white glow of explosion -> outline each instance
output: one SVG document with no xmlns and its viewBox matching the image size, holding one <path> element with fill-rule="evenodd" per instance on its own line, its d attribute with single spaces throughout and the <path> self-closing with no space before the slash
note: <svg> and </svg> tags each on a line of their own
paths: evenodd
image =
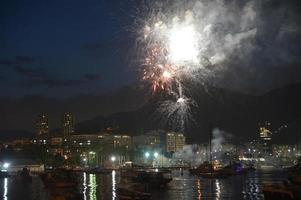
<svg viewBox="0 0 301 200">
<path fill-rule="evenodd" d="M 172 77 L 171 73 L 167 71 L 164 71 L 162 75 L 163 75 L 164 78 L 169 79 Z"/>
<path fill-rule="evenodd" d="M 182 65 L 185 63 L 197 63 L 198 59 L 198 50 L 196 37 L 196 33 L 193 26 L 191 25 L 185 25 L 181 26 L 176 26 L 172 28 L 169 32 L 168 38 L 169 40 L 169 57 L 174 64 L 178 65 Z"/>
<path fill-rule="evenodd" d="M 181 97 L 177 99 L 177 103 L 185 103 L 185 99 L 182 97 Z"/>
</svg>

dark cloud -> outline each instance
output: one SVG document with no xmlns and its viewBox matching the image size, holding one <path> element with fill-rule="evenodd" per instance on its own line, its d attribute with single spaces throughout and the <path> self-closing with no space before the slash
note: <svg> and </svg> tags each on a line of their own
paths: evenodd
<svg viewBox="0 0 301 200">
<path fill-rule="evenodd" d="M 46 77 L 44 78 L 32 79 L 27 81 L 24 83 L 22 83 L 26 86 L 32 87 L 33 86 L 38 86 L 55 87 L 63 87 L 78 86 L 83 84 L 87 82 L 85 80 L 77 79 L 62 79 Z"/>
<path fill-rule="evenodd" d="M 26 64 L 33 63 L 35 62 L 35 58 L 30 56 L 16 56 L 15 61 L 16 59 L 16 62 L 20 63 L 18 64 L 24 63 L 22 64 L 28 63 Z"/>
<path fill-rule="evenodd" d="M 35 58 L 31 56 L 15 56 L 15 58 L 13 59 L 1 59 L 0 61 L 0 65 L 11 66 L 11 65 L 26 64 L 32 64 L 36 62 Z"/>
<path fill-rule="evenodd" d="M 41 68 L 34 69 L 32 68 L 26 68 L 19 65 L 15 66 L 13 68 L 16 73 L 17 74 L 23 76 L 33 78 L 31 77 L 36 78 L 42 77 L 40 78 L 46 77 L 48 76 L 46 72 Z"/>
<path fill-rule="evenodd" d="M 3 59 L 1 60 L 0 61 L 0 65 L 7 65 L 5 66 L 10 65 L 14 65 L 18 63 L 14 60 Z"/>
<path fill-rule="evenodd" d="M 126 39 L 120 39 L 112 40 L 104 42 L 94 43 L 90 43 L 82 45 L 81 48 L 86 54 L 91 55 L 103 56 L 115 54 L 121 52 L 125 53 L 123 52 L 131 47 L 131 39 L 129 38 Z"/>
<path fill-rule="evenodd" d="M 100 78 L 101 77 L 97 74 L 85 74 L 83 78 L 86 78 L 84 79 L 92 81 L 95 80 L 99 80 Z"/>
<path fill-rule="evenodd" d="M 78 79 L 70 79 L 58 78 L 51 75 L 41 68 L 35 68 L 37 69 L 32 68 L 28 68 L 20 66 L 14 66 L 14 68 L 13 68 L 16 73 L 17 74 L 26 78 L 26 80 L 25 81 L 21 81 L 21 85 L 28 87 L 38 86 L 55 87 L 64 87 L 77 86 L 93 81 L 100 79 L 98 74 L 85 74 L 81 77 Z"/>
</svg>

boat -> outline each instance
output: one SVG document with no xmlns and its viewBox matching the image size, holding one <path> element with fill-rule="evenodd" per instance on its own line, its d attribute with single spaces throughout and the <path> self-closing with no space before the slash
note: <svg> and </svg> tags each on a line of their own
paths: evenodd
<svg viewBox="0 0 301 200">
<path fill-rule="evenodd" d="M 210 125 L 209 134 L 209 161 L 206 161 L 195 168 L 190 168 L 189 170 L 190 174 L 200 176 L 204 178 L 225 178 L 229 176 L 229 174 L 224 171 L 220 169 L 215 169 L 214 165 L 213 167 L 212 156 L 212 143 L 211 145 L 212 134 L 211 132 L 212 130 Z"/>
<path fill-rule="evenodd" d="M 210 178 L 217 179 L 226 178 L 230 175 L 224 173 L 220 170 L 215 171 L 206 173 L 200 173 L 199 176 L 201 176 L 203 178 Z"/>
<path fill-rule="evenodd" d="M 288 179 L 293 183 L 296 184 L 301 185 L 301 160 L 299 159 L 298 163 L 295 165 L 291 167 L 287 168 L 288 175 Z"/>
<path fill-rule="evenodd" d="M 244 168 L 240 162 L 231 162 L 230 164 L 221 169 L 221 171 L 225 174 L 230 175 L 228 176 L 238 175 L 242 175 L 247 173 L 248 172 L 248 168 Z"/>
<path fill-rule="evenodd" d="M 130 199 L 145 200 L 150 199 L 151 195 L 151 193 L 146 192 L 146 189 L 144 185 L 143 184 L 135 183 L 122 183 L 124 184 L 119 184 L 118 183 L 116 192 L 117 194 L 119 199 Z"/>
<path fill-rule="evenodd" d="M 31 183 L 32 181 L 32 176 L 31 178 L 30 173 L 28 169 L 27 168 L 23 168 L 21 172 L 20 170 L 17 174 L 16 179 L 23 182 L 24 184 L 24 182 L 27 183 Z"/>
<path fill-rule="evenodd" d="M 273 170 L 277 170 L 277 168 L 273 165 L 261 165 L 258 167 L 262 170 L 266 170 L 269 171 Z"/>
<path fill-rule="evenodd" d="M 298 185 L 286 182 L 285 182 L 281 184 L 274 184 L 264 185 L 262 190 L 265 198 L 267 200 L 276 200 L 274 199 L 281 200 L 294 200 L 301 199 L 301 187 Z"/>
<path fill-rule="evenodd" d="M 10 176 L 8 172 L 6 171 L 0 171 L 0 178 L 6 178 Z"/>
<path fill-rule="evenodd" d="M 146 184 L 150 187 L 163 187 L 167 185 L 168 183 L 172 181 L 171 171 L 166 169 L 137 169 L 131 168 L 133 169 L 122 169 L 121 172 L 121 178 L 130 180 L 133 182 L 138 183 L 142 183 Z"/>
<path fill-rule="evenodd" d="M 40 175 L 41 178 L 45 186 L 45 187 L 52 188 L 76 188 L 78 184 L 78 183 L 75 177 L 71 171 L 70 170 L 62 169 L 57 169 L 50 173 L 44 173 Z"/>
<path fill-rule="evenodd" d="M 107 169 L 102 167 L 97 167 L 89 169 L 86 171 L 86 172 L 90 174 L 111 174 L 112 172 L 112 170 L 111 169 Z"/>
<path fill-rule="evenodd" d="M 198 167 L 192 168 L 189 169 L 190 174 L 197 175 L 204 173 L 212 173 L 214 170 L 213 165 L 208 162 L 210 161 L 205 161 L 205 162 L 199 165 Z"/>
</svg>

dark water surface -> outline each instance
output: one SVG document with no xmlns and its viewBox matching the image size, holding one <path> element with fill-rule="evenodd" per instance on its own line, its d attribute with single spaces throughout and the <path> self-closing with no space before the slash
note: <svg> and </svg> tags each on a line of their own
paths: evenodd
<svg viewBox="0 0 301 200">
<path fill-rule="evenodd" d="M 169 183 L 167 188 L 152 191 L 152 200 L 171 199 L 169 200 L 185 199 L 189 200 L 196 199 L 211 199 L 222 200 L 227 199 L 231 200 L 250 199 L 264 199 L 261 189 L 263 184 L 272 183 L 279 183 L 286 179 L 286 175 L 285 171 L 277 171 L 258 171 L 250 172 L 245 175 L 235 176 L 224 179 L 205 179 L 194 176 L 190 176 L 187 170 L 182 177 L 179 171 L 173 171 L 173 181 Z M 9 200 L 27 200 L 34 199 L 39 200 L 54 199 L 54 197 L 65 196 L 73 196 L 73 199 L 96 200 L 118 199 L 116 192 L 116 184 L 119 180 L 119 176 L 118 172 L 113 171 L 113 173 L 108 175 L 97 175 L 82 173 L 77 174 L 81 183 L 74 196 L 74 192 L 64 190 L 62 191 L 50 191 L 44 187 L 39 177 L 34 177 L 31 184 L 21 182 L 13 178 L 4 178 L 0 179 L 0 188 L 1 195 L 0 199 Z"/>
</svg>

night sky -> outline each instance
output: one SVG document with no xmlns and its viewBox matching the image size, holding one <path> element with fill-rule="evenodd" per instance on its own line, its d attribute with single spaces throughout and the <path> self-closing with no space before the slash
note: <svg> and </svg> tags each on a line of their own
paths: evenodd
<svg viewBox="0 0 301 200">
<path fill-rule="evenodd" d="M 129 3 L 96 0 L 92 1 L 83 1 L 57 0 L 46 2 L 35 0 L 24 1 L 13 0 L 0 2 L 0 38 L 1 96 L 20 96 L 30 94 L 34 94 L 54 96 L 67 96 L 84 93 L 97 93 L 114 89 L 130 83 L 135 78 L 129 66 L 125 49 L 130 39 L 128 15 L 131 8 Z"/>
<path fill-rule="evenodd" d="M 56 0 L 44 2 L 37 0 L 12 0 L 0 2 L 0 82 L 1 96 L 19 96 L 31 94 L 61 97 L 83 94 L 96 94 L 115 89 L 125 85 L 129 85 L 138 79 L 135 68 L 129 58 L 129 52 L 135 45 L 135 34 L 137 26 L 136 22 L 147 16 L 145 7 L 150 7 L 154 5 L 147 1 L 116 1 L 94 0 L 84 1 Z M 256 12 L 258 19 L 256 23 L 257 32 L 255 40 L 255 49 L 247 58 L 229 61 L 225 65 L 229 66 L 215 81 L 218 85 L 247 92 L 258 92 L 267 91 L 294 82 L 300 81 L 300 36 L 300 1 L 269 1 L 262 1 Z M 162 1 L 161 7 L 168 7 L 172 1 Z"/>
<path fill-rule="evenodd" d="M 0 2 L 0 96 L 3 111 L 0 129 L 33 129 L 34 116 L 42 112 L 50 112 L 55 109 L 50 102 L 54 99 L 75 98 L 71 101 L 79 103 L 69 110 L 81 110 L 82 116 L 76 116 L 79 121 L 104 113 L 103 109 L 84 112 L 80 107 L 83 97 L 76 98 L 80 95 L 112 95 L 108 99 L 115 98 L 111 109 L 106 106 L 106 114 L 121 111 L 138 108 L 139 103 L 130 104 L 131 98 L 135 98 L 135 94 L 128 95 L 127 89 L 137 85 L 139 81 L 138 62 L 137 37 L 144 20 L 159 8 L 163 11 L 167 8 L 187 2 L 190 6 L 194 1 L 173 1 L 103 0 L 53 0 L 49 1 L 31 0 L 7 0 Z M 254 0 L 254 10 L 256 17 L 250 29 L 256 28 L 256 35 L 249 41 L 233 51 L 221 65 L 223 69 L 209 81 L 216 86 L 251 94 L 262 94 L 273 89 L 301 81 L 301 4 L 299 0 Z M 233 2 L 238 2 L 233 9 L 241 10 L 247 3 L 239 1 L 230 0 L 225 2 L 224 6 L 231 8 Z M 51 118 L 58 118 L 58 113 L 64 112 L 57 107 Z M 31 100 L 32 95 L 39 96 L 39 100 Z M 38 108 L 34 106 L 37 101 L 42 102 Z M 118 100 L 125 98 L 127 102 L 118 103 Z M 113 95 L 114 91 L 119 93 L 122 89 L 122 95 Z M 246 16 L 251 18 L 253 14 L 251 10 Z M 30 119 L 23 121 L 30 112 Z M 226 31 L 232 27 L 223 27 Z M 21 97 L 19 103 L 14 101 Z M 52 124 L 60 124 L 58 120 Z M 66 107 L 64 103 L 60 108 Z"/>
</svg>

